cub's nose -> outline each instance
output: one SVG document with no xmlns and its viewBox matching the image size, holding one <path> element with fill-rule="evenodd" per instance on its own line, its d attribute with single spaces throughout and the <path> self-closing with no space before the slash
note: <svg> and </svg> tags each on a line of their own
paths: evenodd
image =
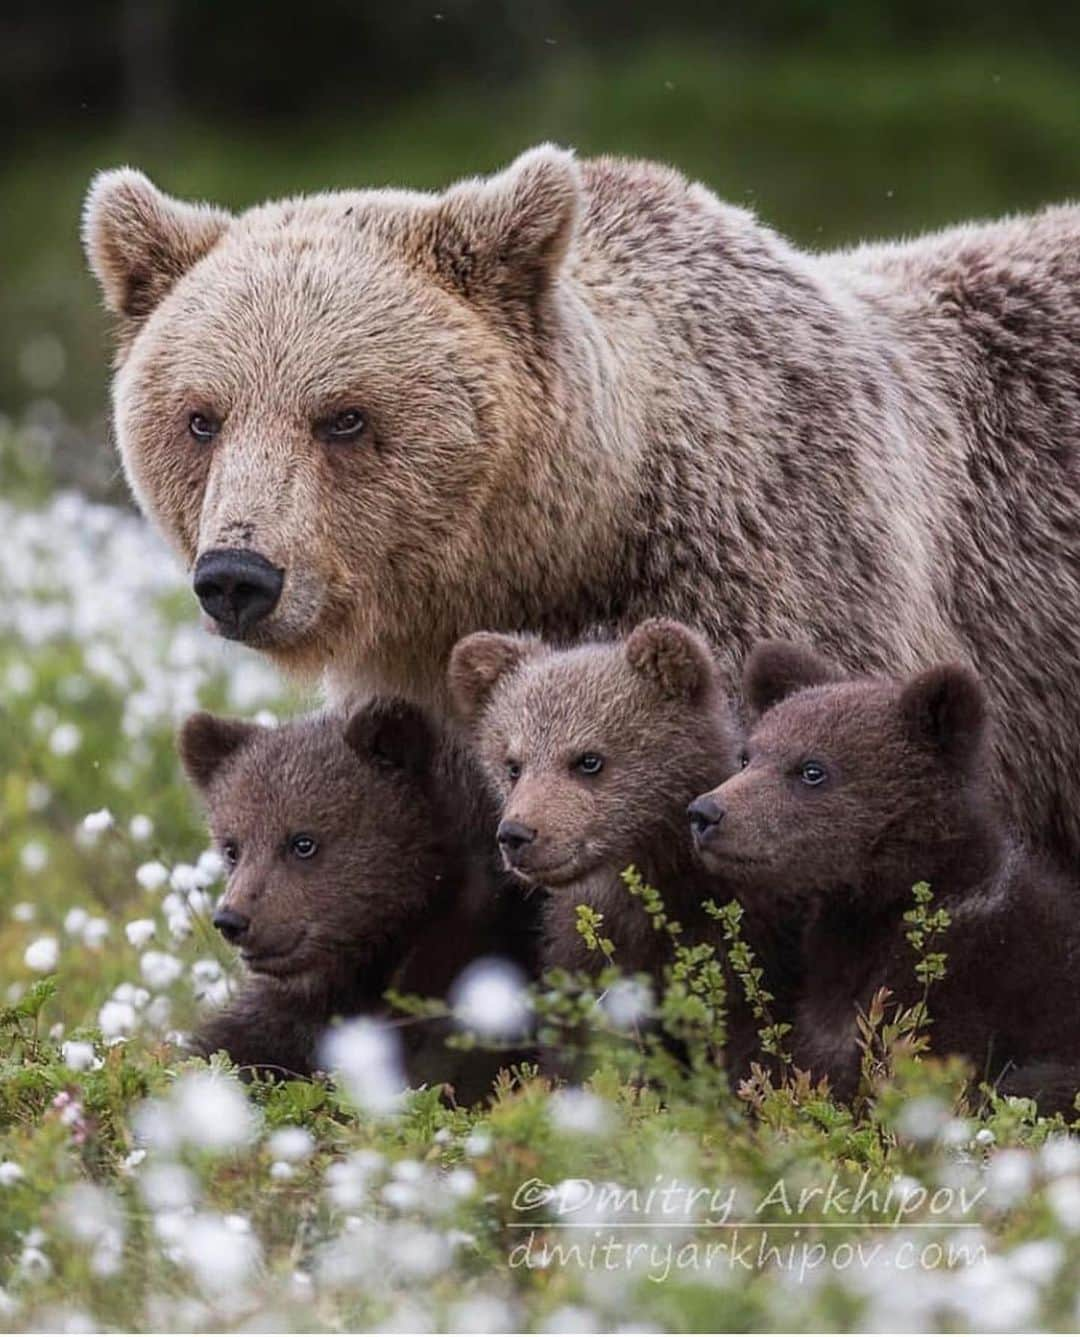
<svg viewBox="0 0 1080 1337">
<path fill-rule="evenodd" d="M 700 845 L 707 842 L 725 815 L 725 810 L 711 793 L 696 798 L 688 807 L 687 812 L 695 843 Z"/>
<path fill-rule="evenodd" d="M 255 552 L 231 549 L 217 549 L 205 553 L 196 564 L 193 580 L 194 591 L 204 611 L 217 622 L 226 636 L 241 638 L 249 628 L 268 615 L 277 604 L 283 585 L 284 573 Z"/>
<path fill-rule="evenodd" d="M 219 908 L 215 913 L 212 921 L 214 925 L 230 943 L 237 943 L 245 936 L 250 927 L 251 922 L 249 917 L 228 908 Z"/>
<path fill-rule="evenodd" d="M 496 834 L 497 841 L 507 859 L 512 862 L 522 851 L 536 839 L 536 830 L 516 821 L 507 819 L 500 822 Z"/>
</svg>

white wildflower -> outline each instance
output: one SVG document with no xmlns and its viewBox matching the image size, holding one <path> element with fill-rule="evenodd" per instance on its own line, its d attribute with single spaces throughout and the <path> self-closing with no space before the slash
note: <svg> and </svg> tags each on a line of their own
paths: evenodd
<svg viewBox="0 0 1080 1337">
<path fill-rule="evenodd" d="M 464 1152 L 467 1156 L 475 1158 L 487 1155 L 492 1147 L 492 1136 L 485 1130 L 475 1130 L 465 1138 L 463 1145 Z"/>
<path fill-rule="evenodd" d="M 1067 1176 L 1051 1182 L 1046 1189 L 1047 1202 L 1062 1227 L 1070 1233 L 1080 1233 L 1080 1176 Z"/>
<path fill-rule="evenodd" d="M 89 912 L 80 907 L 74 907 L 66 913 L 63 923 L 63 927 L 66 933 L 72 936 L 80 934 L 83 928 L 90 918 Z"/>
<path fill-rule="evenodd" d="M 22 1169 L 16 1162 L 10 1160 L 0 1161 L 0 1187 L 9 1188 L 24 1177 Z"/>
<path fill-rule="evenodd" d="M 104 1036 L 111 1041 L 128 1037 L 136 1025 L 136 1013 L 132 1005 L 114 998 L 107 1001 L 100 1010 L 98 1016 L 98 1025 Z"/>
<path fill-rule="evenodd" d="M 451 990 L 451 1001 L 455 1015 L 466 1028 L 486 1036 L 514 1037 L 523 1034 L 527 1027 L 531 1011 L 525 990 L 525 976 L 516 966 L 499 958 L 489 957 L 472 962 L 458 977 Z"/>
<path fill-rule="evenodd" d="M 143 814 L 136 814 L 129 822 L 129 834 L 134 841 L 144 843 L 152 837 L 154 830 L 154 825 L 151 819 Z"/>
<path fill-rule="evenodd" d="M 185 1073 L 175 1084 L 172 1094 L 172 1102 L 181 1136 L 195 1146 L 220 1151 L 235 1149 L 251 1143 L 256 1131 L 255 1113 L 240 1085 L 234 1078 L 211 1072 Z"/>
<path fill-rule="evenodd" d="M 251 1277 L 259 1262 L 259 1246 L 254 1236 L 231 1228 L 221 1217 L 211 1213 L 195 1215 L 187 1224 L 180 1247 L 182 1259 L 202 1289 L 212 1295 L 223 1296 L 243 1286 Z"/>
<path fill-rule="evenodd" d="M 140 971 L 143 979 L 150 988 L 156 991 L 166 989 L 176 981 L 183 974 L 183 964 L 179 959 L 168 953 L 157 951 L 146 951 L 140 959 Z"/>
<path fill-rule="evenodd" d="M 653 1007 L 653 992 L 647 981 L 632 979 L 619 979 L 607 990 L 601 1000 L 601 1005 L 613 1025 L 620 1030 L 630 1030 L 648 1017 Z"/>
<path fill-rule="evenodd" d="M 398 1108 L 406 1083 L 400 1050 L 400 1042 L 395 1032 L 383 1024 L 368 1018 L 360 1018 L 329 1030 L 323 1041 L 323 1062 L 330 1069 L 340 1073 L 346 1089 L 357 1105 L 371 1114 L 386 1116 Z"/>
<path fill-rule="evenodd" d="M 271 1178 L 276 1181 L 286 1181 L 292 1179 L 295 1174 L 295 1167 L 287 1161 L 275 1161 L 271 1164 L 269 1173 Z"/>
<path fill-rule="evenodd" d="M 16 922 L 25 923 L 32 922 L 36 916 L 36 908 L 34 904 L 30 902 L 22 901 L 15 904 L 12 909 L 12 917 Z"/>
<path fill-rule="evenodd" d="M 204 850 L 199 856 L 195 868 L 203 880 L 202 885 L 209 885 L 218 880 L 223 874 L 225 867 L 224 861 L 217 850 L 211 848 Z"/>
<path fill-rule="evenodd" d="M 310 1158 L 315 1148 L 315 1140 L 308 1130 L 295 1126 L 285 1126 L 275 1130 L 267 1140 L 267 1147 L 272 1157 L 277 1161 L 300 1162 Z"/>
<path fill-rule="evenodd" d="M 901 1110 L 897 1120 L 897 1131 L 914 1142 L 930 1142 L 936 1140 L 951 1116 L 948 1107 L 939 1097 L 925 1096 L 908 1100 Z"/>
<path fill-rule="evenodd" d="M 31 840 L 24 844 L 20 852 L 20 864 L 24 871 L 32 875 L 40 872 L 47 866 L 49 859 L 48 849 L 41 841 Z"/>
<path fill-rule="evenodd" d="M 56 757 L 68 757 L 78 750 L 82 740 L 82 734 L 78 727 L 71 723 L 60 723 L 53 729 L 49 741 L 50 750 Z"/>
<path fill-rule="evenodd" d="M 562 1133 L 596 1137 L 603 1136 L 612 1129 L 611 1112 L 606 1102 L 593 1093 L 579 1088 L 567 1088 L 558 1091 L 550 1098 L 549 1107 L 553 1126 Z"/>
<path fill-rule="evenodd" d="M 987 1199 L 992 1206 L 1002 1209 L 1014 1206 L 1030 1191 L 1034 1176 L 1034 1168 L 1031 1155 L 1026 1151 L 1018 1149 L 1005 1149 L 995 1154 L 986 1169 Z"/>
<path fill-rule="evenodd" d="M 154 935 L 156 930 L 155 921 L 147 918 L 130 921 L 125 927 L 125 935 L 128 941 L 136 950 L 141 950 Z"/>
<path fill-rule="evenodd" d="M 167 1162 L 161 1162 L 150 1165 L 137 1176 L 138 1191 L 149 1208 L 156 1213 L 177 1213 L 195 1204 L 197 1193 L 197 1183 L 192 1173 L 182 1166 Z"/>
<path fill-rule="evenodd" d="M 26 949 L 24 956 L 24 962 L 29 969 L 41 973 L 49 973 L 56 969 L 59 957 L 59 945 L 57 939 L 52 936 L 42 936 L 31 943 Z"/>
<path fill-rule="evenodd" d="M 115 819 L 109 809 L 103 808 L 85 815 L 82 821 L 82 829 L 85 834 L 95 837 L 115 826 Z"/>
<path fill-rule="evenodd" d="M 65 1041 L 61 1047 L 63 1061 L 69 1069 L 79 1072 L 85 1071 L 91 1068 L 95 1060 L 94 1048 L 92 1043 L 84 1041 Z"/>
<path fill-rule="evenodd" d="M 168 881 L 169 875 L 168 869 L 159 861 L 149 861 L 139 866 L 135 875 L 137 883 L 145 890 L 152 891 L 159 889 Z"/>
<path fill-rule="evenodd" d="M 110 931 L 110 924 L 104 917 L 97 916 L 88 918 L 82 929 L 81 938 L 84 946 L 91 950 L 98 950 L 102 946 Z"/>
</svg>

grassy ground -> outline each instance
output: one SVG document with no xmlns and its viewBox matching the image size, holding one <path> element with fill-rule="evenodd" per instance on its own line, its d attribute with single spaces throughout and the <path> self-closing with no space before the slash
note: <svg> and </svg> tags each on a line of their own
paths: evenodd
<svg viewBox="0 0 1080 1337">
<path fill-rule="evenodd" d="M 195 626 L 185 585 L 141 522 L 127 513 L 54 492 L 40 469 L 41 441 L 0 437 L 0 787 L 0 1330 L 455 1330 L 1066 1329 L 1080 1321 L 1080 1140 L 1061 1122 L 1037 1121 L 1025 1103 L 961 1097 L 958 1069 L 918 1058 L 880 1032 L 863 1096 L 853 1113 L 800 1083 L 733 1096 L 707 1063 L 689 1076 L 663 1072 L 651 1087 L 629 1079 L 642 1060 L 623 1010 L 579 987 L 536 999 L 547 1025 L 586 1015 L 597 1033 L 591 1079 L 557 1093 L 529 1071 L 504 1075 L 488 1104 L 462 1110 L 423 1090 L 392 1104 L 394 1054 L 376 1033 L 346 1032 L 340 1083 L 242 1088 L 228 1071 L 185 1060 L 175 1035 L 227 994 L 234 966 L 206 922 L 220 876 L 171 751 L 173 722 L 197 702 L 244 713 L 294 709 L 254 658 L 217 649 Z M 708 959 L 692 962 L 665 1002 L 666 1022 L 704 1056 L 720 1038 L 722 1012 Z"/>
</svg>

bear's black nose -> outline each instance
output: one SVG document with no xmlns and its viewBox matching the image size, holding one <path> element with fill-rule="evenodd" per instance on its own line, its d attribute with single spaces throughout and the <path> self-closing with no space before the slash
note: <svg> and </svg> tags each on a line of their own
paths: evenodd
<svg viewBox="0 0 1080 1337">
<path fill-rule="evenodd" d="M 205 553 L 198 561 L 194 570 L 193 587 L 204 611 L 218 623 L 225 635 L 234 638 L 242 638 L 248 629 L 269 614 L 277 604 L 283 585 L 284 573 L 255 552 L 231 549 L 218 549 Z"/>
<path fill-rule="evenodd" d="M 533 829 L 513 820 L 503 820 L 498 826 L 496 835 L 498 843 L 507 855 L 513 855 L 534 841 L 537 833 Z"/>
<path fill-rule="evenodd" d="M 700 843 L 704 842 L 723 819 L 725 811 L 713 795 L 707 794 L 697 798 L 688 806 L 687 813 L 695 842 Z"/>
<path fill-rule="evenodd" d="M 220 908 L 215 912 L 212 923 L 230 943 L 237 943 L 244 937 L 250 927 L 251 922 L 249 917 L 240 913 L 227 908 Z"/>
</svg>

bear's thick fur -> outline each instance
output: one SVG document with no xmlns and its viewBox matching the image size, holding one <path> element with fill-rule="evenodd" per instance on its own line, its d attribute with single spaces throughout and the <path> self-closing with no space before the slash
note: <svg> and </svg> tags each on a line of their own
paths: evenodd
<svg viewBox="0 0 1080 1337">
<path fill-rule="evenodd" d="M 1080 858 L 1080 697 L 1076 690 L 1080 587 L 1080 207 L 947 231 L 911 242 L 816 256 L 798 251 L 746 213 L 661 165 L 604 158 L 582 161 L 550 145 L 527 152 L 501 174 L 433 194 L 388 190 L 332 193 L 268 204 L 239 215 L 173 200 L 131 169 L 100 174 L 87 197 L 83 235 L 90 263 L 120 324 L 114 429 L 138 501 L 191 567 L 209 619 L 295 670 L 327 671 L 332 690 L 400 695 L 441 708 L 447 656 L 458 637 L 481 628 L 531 632 L 565 643 L 599 627 L 615 635 L 658 613 L 695 625 L 714 644 L 729 683 L 758 636 L 810 638 L 850 671 L 915 671 L 943 658 L 971 661 L 985 677 L 999 723 L 995 768 L 1021 825 L 1037 846 Z M 251 603 L 255 558 L 264 589 Z"/>
<path fill-rule="evenodd" d="M 807 647 L 768 641 L 753 651 L 745 670 L 745 696 L 761 717 L 751 732 L 742 770 L 713 791 L 713 824 L 696 835 L 705 865 L 737 887 L 745 903 L 770 905 L 778 894 L 799 893 L 811 907 L 803 942 L 805 968 L 794 1041 L 795 1063 L 829 1079 L 841 1097 L 853 1094 L 858 1076 L 856 1013 L 882 985 L 909 1007 L 923 994 L 903 915 L 912 905 L 913 884 L 924 880 L 953 919 L 944 939 L 931 947 L 947 952 L 947 976 L 929 992 L 932 1050 L 965 1054 L 979 1077 L 1007 1092 L 1037 1098 L 1046 1110 L 1069 1110 L 1080 1085 L 1080 928 L 1076 913 L 1077 890 L 1012 841 L 991 808 L 986 761 L 989 730 L 984 690 L 968 668 L 953 663 L 934 666 L 913 677 L 845 679 Z"/>
<path fill-rule="evenodd" d="M 441 736 L 417 707 L 393 700 L 375 700 L 345 718 L 330 714 L 310 716 L 272 729 L 201 713 L 188 718 L 178 738 L 183 765 L 202 796 L 214 837 L 228 865 L 228 883 L 214 920 L 239 949 L 250 976 L 228 1008 L 205 1019 L 195 1045 L 205 1055 L 224 1048 L 239 1066 L 308 1076 L 318 1063 L 320 1037 L 333 1018 L 382 1012 L 385 989 L 444 998 L 457 975 L 473 960 L 489 954 L 527 959 L 532 951 L 519 909 L 499 899 L 488 848 L 478 853 L 453 788 L 447 789 Z M 401 1029 L 410 1080 L 452 1081 L 460 1094 L 479 1095 L 499 1064 L 486 1056 L 478 1063 L 447 1052 L 430 1027 L 408 1025 Z"/>
<path fill-rule="evenodd" d="M 726 960 L 721 928 L 702 908 L 706 898 L 722 904 L 732 898 L 733 890 L 701 868 L 686 827 L 686 808 L 697 793 L 736 770 L 741 734 L 709 647 L 694 631 L 670 620 L 653 619 L 641 624 L 624 641 L 588 643 L 560 651 L 530 637 L 480 632 L 462 640 L 452 652 L 449 671 L 451 698 L 470 731 L 503 813 L 498 834 L 505 864 L 527 888 L 548 888 L 542 965 L 596 973 L 605 963 L 576 930 L 577 906 L 585 904 L 604 915 L 602 933 L 613 941 L 615 963 L 627 973 L 647 972 L 657 979 L 671 956 L 671 942 L 624 884 L 620 874 L 632 864 L 661 895 L 669 914 L 682 925 L 686 942 L 712 942 Z M 757 902 L 749 907 L 743 927 L 783 1016 L 791 1008 L 800 960 L 798 922 Z M 757 1048 L 757 1029 L 733 981 L 730 1070 L 742 1075 Z"/>
</svg>

